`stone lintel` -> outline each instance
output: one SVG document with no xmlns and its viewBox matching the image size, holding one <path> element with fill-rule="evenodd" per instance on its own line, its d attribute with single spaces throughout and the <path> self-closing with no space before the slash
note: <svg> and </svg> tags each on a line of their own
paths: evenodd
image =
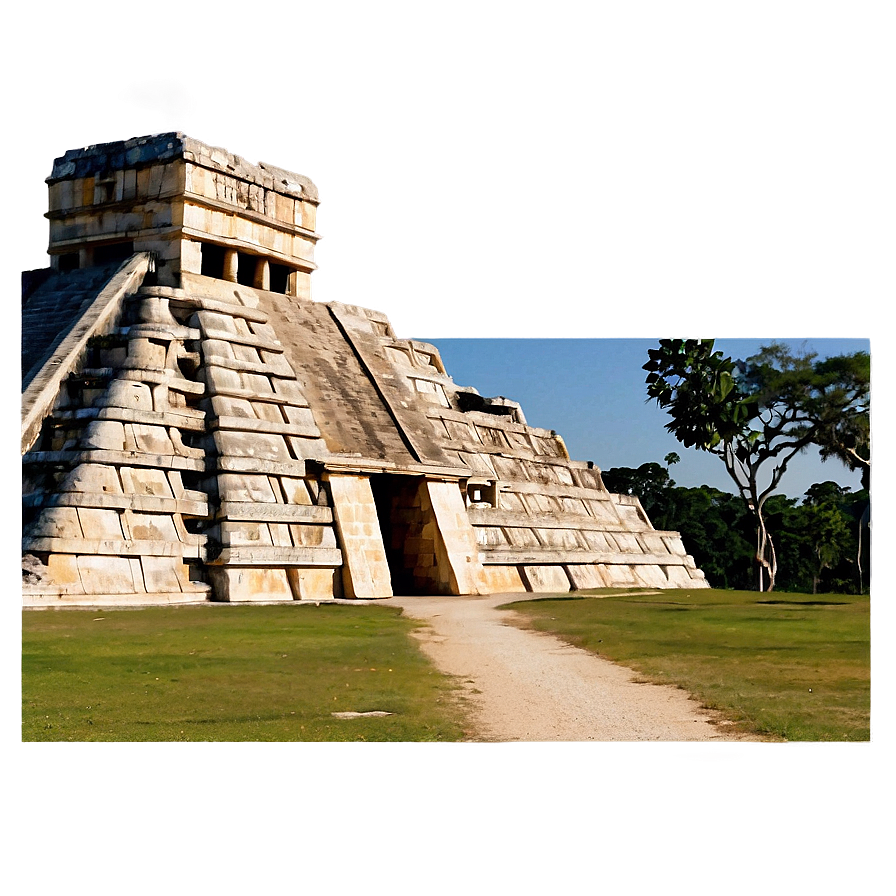
<svg viewBox="0 0 896 896">
<path fill-rule="evenodd" d="M 581 514 L 567 513 L 548 513 L 528 514 L 524 512 L 503 510 L 494 508 L 469 507 L 468 512 L 471 523 L 477 527 L 526 528 L 533 529 L 565 529 L 605 531 L 631 531 L 621 522 L 609 521 Z"/>
<path fill-rule="evenodd" d="M 47 537 L 23 538 L 22 551 L 68 554 L 125 557 L 151 556 L 172 557 L 182 557 L 188 559 L 205 559 L 205 536 L 192 536 L 199 541 L 191 544 L 182 542 L 121 539 L 96 539 Z"/>
<path fill-rule="evenodd" d="M 38 452 L 30 452 L 22 458 L 23 464 L 72 464 L 91 463 L 119 466 L 150 467 L 165 470 L 180 470 L 206 472 L 206 459 L 173 455 L 164 455 L 119 451 L 104 449 L 90 449 L 81 451 L 69 450 Z"/>
<path fill-rule="evenodd" d="M 550 565 L 561 564 L 585 564 L 598 563 L 608 565 L 635 566 L 640 565 L 683 566 L 687 565 L 685 556 L 674 554 L 656 554 L 628 552 L 571 551 L 562 549 L 540 549 L 508 550 L 501 548 L 491 549 L 487 546 L 479 545 L 479 556 L 483 564 L 515 565 L 522 564 Z"/>
<path fill-rule="evenodd" d="M 256 323 L 269 323 L 269 317 L 265 312 L 242 305 L 219 300 L 188 295 L 168 296 L 170 307 L 197 310 L 201 310 L 225 314 Z M 172 292 L 183 292 L 171 289 Z"/>
<path fill-rule="evenodd" d="M 86 607 L 126 606 L 131 607 L 178 604 L 207 603 L 211 587 L 202 583 L 190 583 L 196 586 L 196 590 L 173 592 L 132 592 L 119 594 L 83 593 L 66 593 L 60 589 L 48 588 L 39 590 L 23 587 L 23 606 L 30 607 L 77 606 Z"/>
<path fill-rule="evenodd" d="M 553 439 L 557 433 L 553 431 L 514 422 L 509 417 L 492 415 L 476 411 L 470 411 L 464 412 L 432 405 L 425 410 L 427 417 L 436 419 L 441 418 L 467 424 L 471 423 L 509 431 L 524 435 L 532 435 L 547 439 Z"/>
<path fill-rule="evenodd" d="M 148 385 L 166 385 L 169 389 L 186 394 L 200 396 L 205 394 L 206 388 L 203 383 L 187 380 L 167 368 L 130 368 L 124 367 L 117 374 L 119 378 L 136 381 Z"/>
<path fill-rule="evenodd" d="M 308 259 L 295 255 L 284 254 L 272 248 L 262 247 L 248 241 L 211 233 L 185 226 L 180 231 L 181 236 L 185 239 L 206 243 L 211 242 L 226 248 L 241 251 L 247 254 L 266 257 L 294 270 L 311 273 L 317 269 L 317 265 Z M 244 217 L 244 210 L 235 211 L 234 207 L 228 207 L 228 214 L 239 214 L 240 218 Z M 270 225 L 272 219 L 264 219 L 265 224 Z"/>
<path fill-rule="evenodd" d="M 310 424 L 304 426 L 292 423 L 280 423 L 267 420 L 228 416 L 220 416 L 209 421 L 209 429 L 213 431 L 220 430 L 264 434 L 269 434 L 310 438 L 320 438 L 320 430 L 315 426 Z"/>
<path fill-rule="evenodd" d="M 246 345 L 254 348 L 275 353 L 282 354 L 285 350 L 281 343 L 255 336 L 211 329 L 203 331 L 202 338 L 206 340 L 215 340 L 227 342 L 234 344 Z"/>
<path fill-rule="evenodd" d="M 208 561 L 208 565 L 244 567 L 328 567 L 335 568 L 341 566 L 343 562 L 342 550 L 335 548 L 251 546 L 232 546 L 223 548 L 218 556 Z"/>
<path fill-rule="evenodd" d="M 303 479 L 307 477 L 307 469 L 305 460 L 281 461 L 274 461 L 244 456 L 217 456 L 216 461 L 216 467 L 219 472 L 246 473 L 281 476 Z"/>
<path fill-rule="evenodd" d="M 201 338 L 201 332 L 197 329 L 179 325 L 148 323 L 139 323 L 119 330 L 120 334 L 129 338 L 142 338 L 167 341 L 176 341 L 197 340 Z"/>
<path fill-rule="evenodd" d="M 222 501 L 218 513 L 218 517 L 232 521 L 273 522 L 315 524 L 328 524 L 333 522 L 332 508 L 325 506 L 315 505 Z"/>
<path fill-rule="evenodd" d="M 107 406 L 97 410 L 96 418 L 102 420 L 112 420 L 135 423 L 168 426 L 194 431 L 204 431 L 206 427 L 204 412 L 198 411 L 194 414 L 185 415 L 172 411 L 145 411 L 111 406 Z"/>
<path fill-rule="evenodd" d="M 279 220 L 254 210 L 239 207 L 239 217 L 294 235 L 302 237 L 316 243 L 320 239 L 321 235 L 300 225 Z M 214 211 L 219 211 L 233 215 L 235 206 L 231 204 L 200 194 L 190 191 L 185 191 L 178 196 L 193 205 L 201 206 Z M 213 237 L 212 241 L 226 246 L 225 238 L 214 235 L 208 235 Z"/>
<path fill-rule="evenodd" d="M 416 463 L 401 463 L 366 457 L 342 457 L 331 455 L 314 462 L 326 473 L 349 474 L 393 473 L 405 475 L 416 475 L 439 481 L 457 482 L 469 478 L 471 470 L 461 466 L 445 466 L 436 464 Z"/>
<path fill-rule="evenodd" d="M 222 386 L 213 383 L 208 386 L 208 394 L 212 397 L 224 397 L 244 399 L 254 403 L 274 404 L 302 408 L 308 408 L 309 404 L 294 397 L 271 392 L 262 392 L 246 389 Z M 253 371 L 246 369 L 251 362 L 234 362 L 233 366 L 228 365 L 228 369 L 240 371 L 265 373 L 261 364 L 255 366 L 262 369 Z M 225 366 L 216 360 L 215 366 Z"/>
<path fill-rule="evenodd" d="M 612 504 L 612 499 L 609 493 L 592 488 L 556 483 L 546 483 L 529 481 L 525 482 L 506 480 L 501 480 L 499 487 L 501 491 L 525 494 L 538 494 L 547 496 L 564 497 L 603 501 Z"/>
<path fill-rule="evenodd" d="M 204 518 L 209 515 L 208 501 L 203 495 L 203 500 L 178 499 L 147 495 L 119 495 L 97 492 L 61 492 L 51 498 L 46 506 L 65 506 L 129 510 L 154 513 L 178 513 L 183 516 Z"/>
</svg>

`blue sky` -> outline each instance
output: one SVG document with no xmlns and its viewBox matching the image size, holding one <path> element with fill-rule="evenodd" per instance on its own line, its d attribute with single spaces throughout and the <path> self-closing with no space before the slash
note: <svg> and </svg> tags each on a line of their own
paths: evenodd
<svg viewBox="0 0 896 896">
<path fill-rule="evenodd" d="M 679 486 L 709 485 L 731 493 L 735 489 L 720 459 L 708 453 L 685 448 L 663 428 L 669 417 L 652 402 L 647 402 L 642 365 L 646 362 L 648 348 L 656 347 L 657 339 L 425 339 L 438 346 L 449 375 L 460 385 L 475 386 L 483 396 L 502 395 L 520 402 L 529 424 L 557 431 L 562 435 L 574 460 L 591 460 L 603 470 L 618 466 L 636 467 L 645 462 L 662 462 L 666 454 L 675 450 L 682 460 L 669 471 Z M 813 482 L 831 480 L 855 490 L 861 488 L 860 477 L 835 461 L 822 462 L 814 449 L 791 460 L 779 491 L 798 499 Z M 785 342 L 795 350 L 803 348 L 823 356 L 869 350 L 869 339 L 717 339 L 716 348 L 733 357 L 746 358 L 771 341 Z"/>
</svg>

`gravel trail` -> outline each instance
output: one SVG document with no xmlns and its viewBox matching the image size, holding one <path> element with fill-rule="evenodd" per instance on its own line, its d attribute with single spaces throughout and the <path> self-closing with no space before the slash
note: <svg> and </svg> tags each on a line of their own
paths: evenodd
<svg viewBox="0 0 896 896">
<path fill-rule="evenodd" d="M 726 722 L 704 709 L 683 690 L 669 686 L 639 683 L 635 672 L 570 645 L 551 635 L 518 629 L 509 621 L 514 611 L 495 609 L 515 599 L 531 600 L 533 595 L 500 594 L 477 597 L 396 597 L 375 603 L 402 607 L 406 616 L 425 622 L 416 634 L 424 651 L 441 671 L 459 677 L 474 711 L 475 730 L 470 740 L 495 742 L 518 741 L 721 741 L 753 739 L 726 730 Z"/>
</svg>

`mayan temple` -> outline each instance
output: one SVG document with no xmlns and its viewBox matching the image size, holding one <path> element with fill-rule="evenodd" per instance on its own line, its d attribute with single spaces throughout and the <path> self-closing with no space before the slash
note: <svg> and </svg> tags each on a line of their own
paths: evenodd
<svg viewBox="0 0 896 896">
<path fill-rule="evenodd" d="M 50 268 L 23 273 L 22 323 L 23 587 L 25 605 L 122 605 L 206 601 L 279 601 L 385 597 L 400 593 L 552 592 L 606 586 L 707 587 L 677 533 L 655 531 L 636 498 L 607 493 L 597 466 L 571 460 L 559 435 L 528 425 L 518 403 L 454 384 L 433 345 L 396 338 L 385 314 L 348 304 L 312 301 L 318 193 L 310 179 L 264 163 L 256 165 L 175 132 L 72 150 L 56 160 L 49 178 Z"/>
</svg>

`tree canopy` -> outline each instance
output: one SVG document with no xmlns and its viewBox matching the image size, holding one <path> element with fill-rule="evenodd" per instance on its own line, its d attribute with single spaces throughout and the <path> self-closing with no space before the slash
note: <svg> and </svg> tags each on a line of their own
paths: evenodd
<svg viewBox="0 0 896 896">
<path fill-rule="evenodd" d="M 648 361 L 644 366 L 648 395 L 672 417 L 666 427 L 684 446 L 712 452 L 721 458 L 756 526 L 756 559 L 759 589 L 774 587 L 779 562 L 763 508 L 778 487 L 792 457 L 814 442 L 821 448 L 823 457 L 837 457 L 853 469 L 870 470 L 870 360 L 866 352 L 819 360 L 814 353 L 795 354 L 779 342 L 763 346 L 758 354 L 745 360 L 733 360 L 714 350 L 714 340 L 660 340 L 658 349 L 648 349 Z"/>
</svg>

